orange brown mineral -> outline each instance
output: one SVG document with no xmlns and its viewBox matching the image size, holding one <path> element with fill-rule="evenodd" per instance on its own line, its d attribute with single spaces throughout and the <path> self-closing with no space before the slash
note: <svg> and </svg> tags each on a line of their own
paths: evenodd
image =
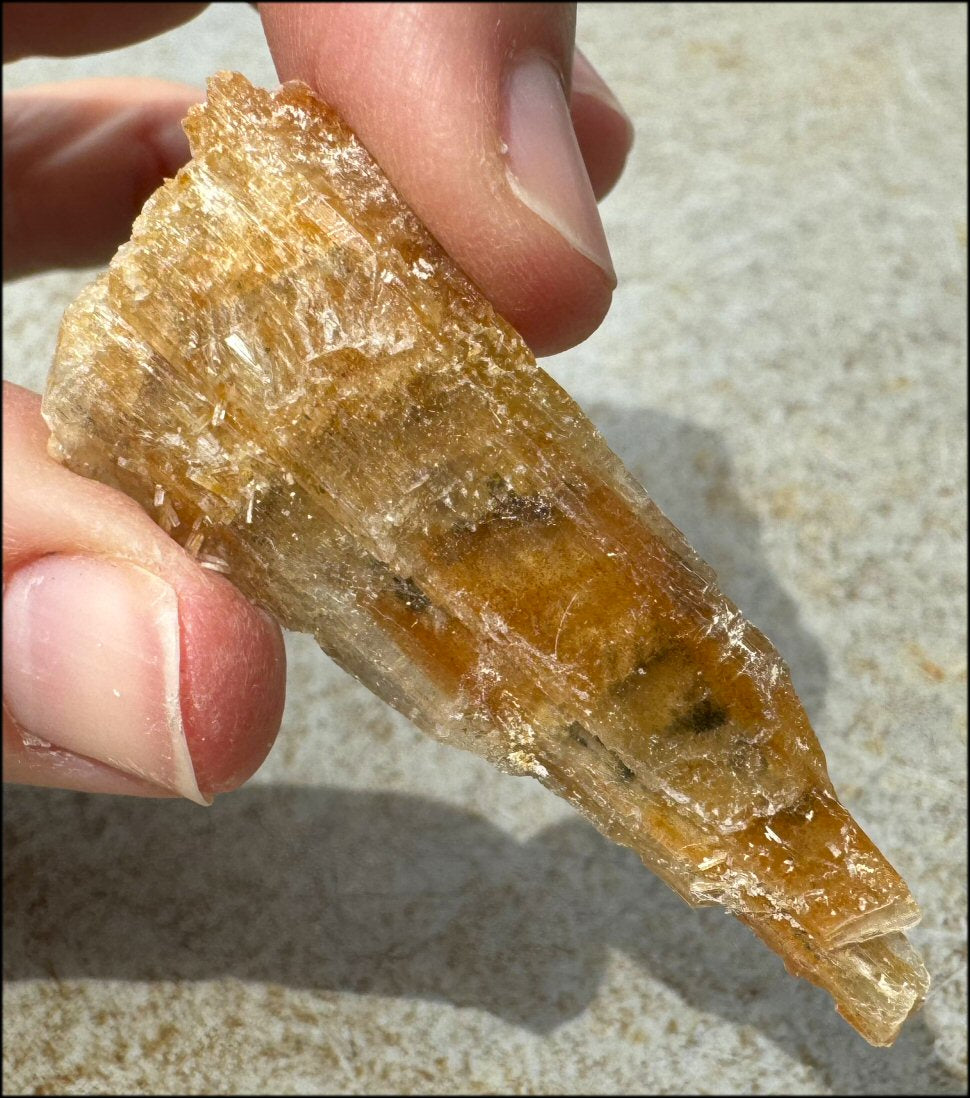
<svg viewBox="0 0 970 1098">
<path fill-rule="evenodd" d="M 872 1044 L 888 1045 L 928 991 L 927 971 L 903 934 L 920 916 L 907 886 L 837 799 L 818 743 L 777 651 L 719 591 L 715 577 L 627 472 L 582 412 L 423 228 L 346 125 L 304 85 L 287 84 L 273 95 L 223 72 L 185 122 L 194 159 L 149 199 L 127 244 L 66 312 L 44 405 L 54 453 L 74 470 L 127 491 L 203 565 L 220 570 L 291 629 L 311 632 L 330 656 L 429 734 L 484 756 L 511 773 L 531 775 L 573 804 L 607 835 L 632 849 L 691 905 L 722 904 L 780 954 L 790 970 L 827 989 L 846 1019 Z"/>
</svg>

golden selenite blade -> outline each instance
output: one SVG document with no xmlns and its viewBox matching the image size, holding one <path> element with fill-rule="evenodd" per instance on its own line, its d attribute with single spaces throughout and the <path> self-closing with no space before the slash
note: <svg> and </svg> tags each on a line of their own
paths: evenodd
<svg viewBox="0 0 970 1098">
<path fill-rule="evenodd" d="M 483 755 L 508 772 L 533 775 L 582 811 L 603 833 L 632 848 L 691 905 L 723 904 L 781 954 L 790 970 L 828 989 L 846 1019 L 873 1044 L 889 1044 L 929 988 L 926 970 L 902 933 L 920 917 L 907 886 L 838 801 L 819 746 L 779 655 L 719 591 L 714 575 L 630 476 L 581 411 L 418 222 L 345 124 L 303 85 L 289 83 L 273 95 L 223 72 L 185 122 L 194 159 L 152 196 L 109 268 L 66 312 L 44 405 L 55 455 L 74 470 L 123 489 L 206 566 L 218 569 L 289 628 L 311 633 L 336 661 L 434 737 Z"/>
</svg>

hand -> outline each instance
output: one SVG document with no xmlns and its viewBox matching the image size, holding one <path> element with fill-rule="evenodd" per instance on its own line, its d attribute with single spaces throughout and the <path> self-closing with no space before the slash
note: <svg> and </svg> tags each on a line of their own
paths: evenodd
<svg viewBox="0 0 970 1098">
<path fill-rule="evenodd" d="M 131 501 L 105 486 L 76 476 L 48 458 L 37 396 L 4 383 L 4 771 L 6 780 L 103 792 L 185 796 L 202 801 L 242 783 L 262 762 L 278 731 L 283 702 L 284 656 L 279 628 L 221 577 L 200 568 Z M 440 241 L 539 353 L 563 349 L 590 334 L 607 310 L 615 278 L 594 201 L 618 179 L 632 137 L 628 121 L 587 61 L 572 53 L 573 5 L 263 4 L 265 31 L 282 79 L 303 78 L 339 109 Z M 124 238 L 145 197 L 189 157 L 178 122 L 198 92 L 162 81 L 96 80 L 28 89 L 5 96 L 5 277 L 59 265 L 84 265 L 106 260 Z M 38 52 L 59 55 L 113 47 L 155 34 L 197 14 L 200 4 L 8 4 L 4 6 L 5 60 Z M 572 102 L 564 96 L 572 67 Z"/>
</svg>

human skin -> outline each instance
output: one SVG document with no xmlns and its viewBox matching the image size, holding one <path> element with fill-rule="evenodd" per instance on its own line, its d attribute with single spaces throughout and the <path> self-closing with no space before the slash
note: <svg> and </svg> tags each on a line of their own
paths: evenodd
<svg viewBox="0 0 970 1098">
<path fill-rule="evenodd" d="M 3 732 L 5 781 L 152 797 L 180 795 L 202 802 L 239 786 L 258 768 L 275 740 L 284 708 L 285 658 L 279 626 L 218 575 L 201 568 L 132 502 L 108 487 L 80 478 L 48 458 L 39 396 L 4 381 L 4 681 Z M 260 4 L 263 27 L 281 79 L 303 79 L 339 110 L 436 237 L 540 355 L 571 347 L 595 329 L 608 309 L 615 278 L 595 204 L 617 181 L 632 140 L 631 125 L 598 73 L 574 48 L 575 5 L 563 4 Z M 125 238 L 144 199 L 189 157 L 179 122 L 200 91 L 164 81 L 121 79 L 78 81 L 19 90 L 4 98 L 4 276 L 105 262 Z M 3 11 L 5 61 L 36 54 L 67 56 L 137 42 L 194 17 L 205 4 L 6 4 Z"/>
</svg>

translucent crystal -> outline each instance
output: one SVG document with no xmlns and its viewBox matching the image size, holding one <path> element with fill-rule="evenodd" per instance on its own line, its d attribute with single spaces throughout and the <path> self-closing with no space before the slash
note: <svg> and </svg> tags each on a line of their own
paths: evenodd
<svg viewBox="0 0 970 1098">
<path fill-rule="evenodd" d="M 220 570 L 291 629 L 311 632 L 334 659 L 431 735 L 484 756 L 508 772 L 532 775 L 583 811 L 605 834 L 630 847 L 691 905 L 723 904 L 783 956 L 789 969 L 828 989 L 844 1016 L 872 1043 L 888 1044 L 927 992 L 928 975 L 902 933 L 920 914 L 905 884 L 836 798 L 820 748 L 777 652 L 719 591 L 713 574 L 637 485 L 574 402 L 537 366 L 529 350 L 427 233 L 346 126 L 302 84 L 264 93 L 236 74 L 219 74 L 185 123 L 195 158 L 152 197 L 107 272 L 83 292 L 65 316 L 44 407 L 55 455 L 75 470 L 127 491 L 204 565 Z"/>
</svg>

